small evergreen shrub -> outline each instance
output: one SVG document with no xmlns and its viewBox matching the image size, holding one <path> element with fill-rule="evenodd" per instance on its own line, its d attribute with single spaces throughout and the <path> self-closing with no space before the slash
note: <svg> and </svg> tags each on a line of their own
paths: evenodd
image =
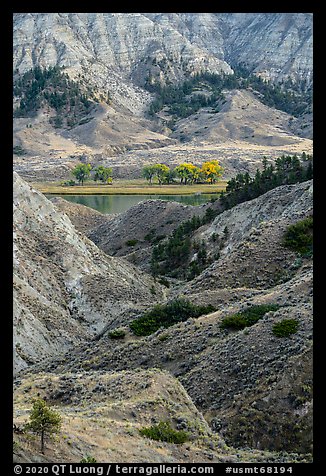
<svg viewBox="0 0 326 476">
<path fill-rule="evenodd" d="M 299 253 L 304 256 L 312 254 L 313 238 L 313 217 L 311 216 L 294 224 L 289 226 L 284 236 L 283 243 L 284 246 L 290 248 L 290 249 Z"/>
<path fill-rule="evenodd" d="M 135 335 L 142 336 L 150 335 L 162 327 L 167 328 L 177 323 L 182 322 L 191 317 L 195 318 L 214 311 L 214 307 L 210 305 L 206 306 L 197 306 L 183 299 L 176 299 L 164 305 L 158 304 L 151 310 L 147 312 L 142 316 L 134 320 L 130 324 L 130 328 Z"/>
<path fill-rule="evenodd" d="M 131 246 L 129 247 L 135 246 L 138 242 L 138 240 L 136 239 L 129 239 L 131 240 L 127 240 L 125 244 L 128 246 Z"/>
<path fill-rule="evenodd" d="M 297 332 L 299 326 L 299 322 L 295 319 L 283 319 L 283 320 L 279 322 L 274 324 L 272 330 L 273 334 L 277 337 L 287 337 Z"/>
<path fill-rule="evenodd" d="M 166 278 L 162 277 L 158 279 L 158 282 L 164 286 L 168 287 L 168 288 L 170 287 L 170 283 L 169 282 Z"/>
<path fill-rule="evenodd" d="M 145 240 L 149 242 L 152 242 L 153 238 L 154 240 L 156 230 L 154 229 L 153 229 L 149 231 L 144 237 Z"/>
<path fill-rule="evenodd" d="M 226 317 L 222 320 L 221 326 L 222 328 L 226 328 L 238 330 L 244 329 L 247 325 L 245 319 L 239 314 L 233 314 L 233 315 Z"/>
<path fill-rule="evenodd" d="M 122 339 L 124 338 L 126 334 L 125 330 L 121 329 L 114 329 L 108 333 L 108 336 L 112 339 Z"/>
<path fill-rule="evenodd" d="M 189 440 L 189 434 L 183 430 L 175 430 L 171 427 L 169 422 L 165 422 L 161 421 L 156 425 L 150 427 L 146 427 L 139 430 L 140 434 L 148 438 L 155 440 L 160 441 L 177 444 L 181 444 Z"/>
<path fill-rule="evenodd" d="M 274 304 L 269 304 L 265 305 L 256 305 L 244 310 L 230 316 L 225 317 L 222 321 L 220 325 L 221 328 L 240 330 L 253 325 L 260 319 L 268 312 L 272 311 L 276 311 L 281 306 Z"/>
</svg>

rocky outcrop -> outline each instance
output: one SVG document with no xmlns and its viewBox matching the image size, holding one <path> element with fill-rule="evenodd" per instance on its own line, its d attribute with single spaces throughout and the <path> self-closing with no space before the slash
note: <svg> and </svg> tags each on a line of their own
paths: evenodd
<svg viewBox="0 0 326 476">
<path fill-rule="evenodd" d="M 76 231 L 67 215 L 59 212 L 49 200 L 33 189 L 16 174 L 14 174 L 14 321 L 15 370 L 19 370 L 28 364 L 58 353 L 83 340 L 94 336 L 104 328 L 108 328 L 114 323 L 124 321 L 125 311 L 146 308 L 149 302 L 164 297 L 161 288 L 151 278 L 127 262 L 107 256 L 82 234 Z"/>
<path fill-rule="evenodd" d="M 148 75 L 148 70 L 154 74 L 173 81 L 187 74 L 202 70 L 233 72 L 230 66 L 221 59 L 193 43 L 183 36 L 171 25 L 162 23 L 150 15 L 135 13 L 126 14 L 108 13 L 54 13 L 50 14 L 34 13 L 15 14 L 14 21 L 14 67 L 23 72 L 37 65 L 44 66 L 65 65 L 72 76 L 82 74 L 93 84 L 103 90 L 109 90 L 114 100 L 126 108 L 135 112 L 142 110 L 151 95 L 129 82 L 132 75 L 135 82 L 143 85 Z"/>
</svg>

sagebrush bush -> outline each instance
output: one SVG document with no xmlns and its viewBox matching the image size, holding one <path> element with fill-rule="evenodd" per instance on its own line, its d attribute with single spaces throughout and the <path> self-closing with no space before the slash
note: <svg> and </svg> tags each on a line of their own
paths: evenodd
<svg viewBox="0 0 326 476">
<path fill-rule="evenodd" d="M 297 332 L 299 326 L 299 322 L 295 319 L 283 319 L 283 320 L 279 322 L 274 324 L 272 330 L 273 334 L 278 337 L 287 337 Z"/>
<path fill-rule="evenodd" d="M 177 444 L 181 444 L 189 440 L 189 434 L 183 430 L 174 430 L 171 426 L 169 422 L 165 422 L 161 421 L 156 425 L 150 427 L 146 427 L 139 430 L 140 434 L 144 436 L 151 439 L 165 442 Z"/>
<path fill-rule="evenodd" d="M 247 325 L 245 319 L 239 314 L 234 314 L 232 315 L 224 318 L 221 323 L 221 327 L 223 328 L 227 328 L 240 330 L 245 328 Z"/>
<path fill-rule="evenodd" d="M 120 339 L 124 338 L 126 334 L 125 330 L 121 329 L 114 329 L 108 333 L 108 336 L 112 339 Z"/>
<path fill-rule="evenodd" d="M 80 462 L 81 463 L 97 463 L 97 460 L 93 457 L 87 456 L 83 458 Z"/>
</svg>

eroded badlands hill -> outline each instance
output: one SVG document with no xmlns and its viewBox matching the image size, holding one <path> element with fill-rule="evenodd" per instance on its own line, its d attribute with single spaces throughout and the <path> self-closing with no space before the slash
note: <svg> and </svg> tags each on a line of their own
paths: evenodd
<svg viewBox="0 0 326 476">
<path fill-rule="evenodd" d="M 251 201 L 243 203 L 222 213 L 209 225 L 197 230 L 197 237 L 206 240 L 209 252 L 215 251 L 210 235 L 219 233 L 227 226 L 229 230 L 220 258 L 193 280 L 170 291 L 170 297 L 186 297 L 196 304 L 212 304 L 217 311 L 158 331 L 148 337 L 136 337 L 127 326 L 133 316 L 132 312 L 126 312 L 124 321 L 119 321 L 115 327 L 124 327 L 127 336 L 116 342 L 105 331 L 99 340 L 77 346 L 64 356 L 32 366 L 28 372 L 21 372 L 21 378 L 32 378 L 33 373 L 44 371 L 59 375 L 69 372 L 105 372 L 158 368 L 166 370 L 179 379 L 213 431 L 223 436 L 231 446 L 311 454 L 312 436 L 312 277 L 312 260 L 308 257 L 303 258 L 282 245 L 283 236 L 287 227 L 312 214 L 312 181 L 299 184 L 279 187 Z M 223 329 L 220 324 L 224 318 L 256 305 L 278 305 L 276 309 L 269 311 L 255 324 L 242 330 Z M 273 326 L 285 319 L 295 319 L 298 323 L 298 331 L 288 337 L 277 337 L 273 332 Z M 151 200 L 146 206 L 155 210 L 156 202 Z M 252 456 L 246 455 L 247 461 L 252 461 Z"/>
<path fill-rule="evenodd" d="M 131 77 L 137 82 L 145 82 L 144 73 L 148 67 L 151 73 L 173 81 L 191 73 L 204 69 L 215 72 L 233 72 L 228 62 L 246 63 L 254 66 L 256 71 L 268 78 L 279 79 L 286 77 L 311 79 L 312 69 L 312 14 L 302 13 L 173 13 L 50 13 L 19 13 L 14 15 L 14 65 L 21 73 L 37 65 L 47 66 L 62 65 L 68 66 L 72 73 L 82 72 L 100 87 L 108 89 L 114 87 L 127 108 L 141 104 L 136 88 L 126 87 L 126 79 Z"/>
<path fill-rule="evenodd" d="M 82 234 L 76 231 L 67 215 L 59 213 L 51 202 L 38 192 L 34 190 L 16 174 L 14 174 L 14 324 L 15 368 L 18 370 L 30 363 L 36 362 L 45 357 L 54 355 L 87 338 L 91 338 L 104 328 L 120 320 L 127 310 L 142 308 L 155 299 L 150 291 L 151 287 L 155 291 L 156 300 L 163 297 L 162 288 L 149 277 L 127 262 L 107 256 Z"/>
</svg>

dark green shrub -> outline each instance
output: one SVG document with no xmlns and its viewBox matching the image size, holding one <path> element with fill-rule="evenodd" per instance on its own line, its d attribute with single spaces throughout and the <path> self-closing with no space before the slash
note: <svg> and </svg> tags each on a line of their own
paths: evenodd
<svg viewBox="0 0 326 476">
<path fill-rule="evenodd" d="M 13 153 L 20 156 L 21 155 L 27 154 L 26 153 L 26 152 L 23 148 L 22 146 L 18 145 L 14 146 L 13 147 Z"/>
<path fill-rule="evenodd" d="M 151 242 L 154 239 L 156 231 L 157 230 L 153 229 L 151 230 L 144 236 L 144 240 L 149 241 L 147 242 Z"/>
<path fill-rule="evenodd" d="M 158 282 L 164 286 L 168 287 L 169 289 L 170 285 L 170 284 L 168 280 L 163 277 L 162 277 L 158 279 Z"/>
<path fill-rule="evenodd" d="M 171 443 L 177 444 L 181 444 L 189 440 L 189 434 L 183 430 L 175 430 L 171 427 L 169 422 L 161 422 L 156 425 L 150 427 L 146 427 L 139 430 L 140 434 L 148 438 L 155 440 Z"/>
<path fill-rule="evenodd" d="M 112 339 L 122 339 L 124 338 L 126 334 L 125 330 L 121 329 L 114 329 L 108 333 L 108 336 Z"/>
<path fill-rule="evenodd" d="M 161 327 L 167 328 L 179 322 L 182 322 L 191 317 L 195 318 L 214 311 L 214 307 L 210 305 L 206 306 L 197 306 L 183 299 L 177 299 L 164 305 L 156 305 L 153 309 L 131 322 L 130 327 L 135 335 L 143 336 L 152 334 Z"/>
<path fill-rule="evenodd" d="M 131 246 L 129 247 L 135 246 L 138 242 L 138 240 L 136 239 L 129 239 L 131 240 L 127 240 L 125 244 L 128 246 Z"/>
<path fill-rule="evenodd" d="M 232 315 L 224 318 L 219 326 L 222 328 L 236 329 L 238 330 L 246 328 L 244 327 L 252 326 L 268 312 L 272 311 L 276 311 L 281 306 L 274 304 L 268 304 L 264 305 L 256 305 Z"/>
<path fill-rule="evenodd" d="M 158 243 L 163 240 L 166 236 L 167 235 L 160 235 L 156 236 L 156 237 L 152 239 L 152 244 L 156 245 Z"/>
<path fill-rule="evenodd" d="M 245 319 L 239 314 L 235 314 L 230 316 L 226 317 L 222 320 L 221 327 L 224 328 L 234 329 L 239 330 L 244 329 L 247 325 Z"/>
<path fill-rule="evenodd" d="M 289 226 L 284 236 L 283 245 L 303 255 L 308 255 L 312 253 L 313 237 L 313 217 L 311 216 L 294 224 Z"/>
<path fill-rule="evenodd" d="M 77 183 L 73 180 L 66 180 L 68 181 L 64 181 L 60 184 L 63 186 L 75 186 L 76 184 Z"/>
<path fill-rule="evenodd" d="M 279 322 L 274 324 L 272 330 L 273 334 L 278 337 L 287 337 L 297 332 L 299 326 L 299 322 L 295 319 L 283 319 L 283 320 Z"/>
</svg>

